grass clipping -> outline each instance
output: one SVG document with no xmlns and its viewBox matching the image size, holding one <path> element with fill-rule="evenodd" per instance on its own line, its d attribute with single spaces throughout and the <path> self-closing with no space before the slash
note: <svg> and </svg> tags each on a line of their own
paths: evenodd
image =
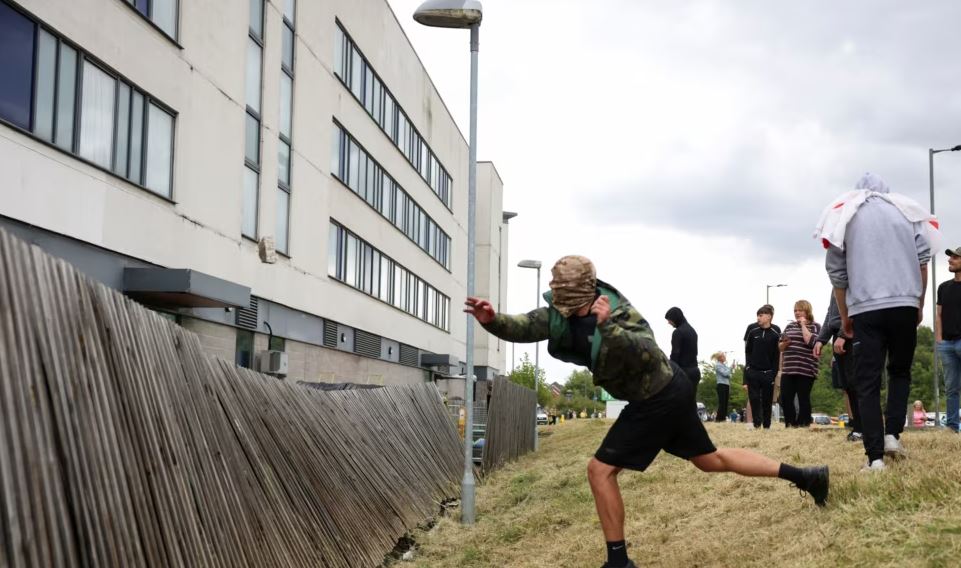
<svg viewBox="0 0 961 568">
<path fill-rule="evenodd" d="M 901 438 L 910 456 L 879 474 L 867 475 L 858 473 L 865 460 L 862 444 L 845 441 L 846 429 L 787 430 L 776 426 L 769 431 L 750 431 L 740 424 L 723 423 L 706 425 L 716 447 L 744 447 L 795 465 L 830 464 L 832 489 L 826 509 L 818 509 L 808 495 L 802 496 L 787 481 L 703 473 L 689 463 L 662 452 L 645 473 L 624 471 L 619 478 L 626 509 L 625 529 L 629 555 L 640 566 L 798 566 L 829 565 L 858 566 L 949 566 L 961 563 L 961 437 L 944 431 L 906 432 Z M 489 476 L 477 490 L 477 520 L 473 527 L 459 525 L 459 512 L 440 520 L 432 529 L 413 535 L 419 546 L 412 562 L 401 563 L 421 567 L 599 567 L 606 559 L 603 539 L 586 476 L 586 465 L 612 422 L 600 420 L 577 420 L 541 429 L 541 448 Z"/>
</svg>

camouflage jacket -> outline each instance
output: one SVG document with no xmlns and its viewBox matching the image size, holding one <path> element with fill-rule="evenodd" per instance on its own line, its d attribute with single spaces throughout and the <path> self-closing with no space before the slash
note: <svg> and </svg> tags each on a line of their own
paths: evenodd
<svg viewBox="0 0 961 568">
<path fill-rule="evenodd" d="M 603 388 L 614 397 L 623 400 L 643 400 L 654 395 L 670 382 L 673 372 L 666 356 L 656 344 L 652 330 L 640 313 L 613 287 L 598 280 L 598 292 L 611 300 L 611 316 L 596 328 L 591 341 L 592 348 L 590 369 L 593 374 L 594 384 Z M 577 363 L 583 359 L 572 351 L 572 335 L 568 321 L 552 305 L 552 293 L 547 291 L 544 296 L 548 306 L 520 315 L 498 314 L 493 321 L 484 326 L 487 331 L 506 341 L 525 343 L 547 340 L 549 354 L 563 361 Z"/>
</svg>

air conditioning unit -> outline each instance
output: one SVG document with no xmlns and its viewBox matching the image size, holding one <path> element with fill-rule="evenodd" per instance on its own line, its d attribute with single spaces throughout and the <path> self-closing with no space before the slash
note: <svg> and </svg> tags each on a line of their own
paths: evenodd
<svg viewBox="0 0 961 568">
<path fill-rule="evenodd" d="M 276 251 L 274 238 L 271 236 L 263 236 L 258 243 L 258 250 L 260 258 L 263 263 L 272 264 L 276 263 L 278 259 L 278 256 Z"/>
<path fill-rule="evenodd" d="M 259 358 L 259 371 L 263 373 L 275 375 L 286 375 L 288 372 L 288 355 L 285 351 L 270 350 L 261 352 Z"/>
</svg>

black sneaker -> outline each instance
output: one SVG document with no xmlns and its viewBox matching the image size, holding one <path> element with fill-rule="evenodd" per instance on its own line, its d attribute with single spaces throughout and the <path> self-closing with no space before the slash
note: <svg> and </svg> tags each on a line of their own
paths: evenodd
<svg viewBox="0 0 961 568">
<path fill-rule="evenodd" d="M 627 564 L 622 566 L 616 567 L 608 563 L 606 563 L 600 568 L 637 568 L 633 561 L 629 560 Z"/>
<path fill-rule="evenodd" d="M 800 489 L 807 492 L 813 497 L 816 504 L 821 507 L 825 506 L 829 491 L 829 469 L 827 465 L 800 468 L 804 479 L 803 483 L 796 486 Z"/>
</svg>

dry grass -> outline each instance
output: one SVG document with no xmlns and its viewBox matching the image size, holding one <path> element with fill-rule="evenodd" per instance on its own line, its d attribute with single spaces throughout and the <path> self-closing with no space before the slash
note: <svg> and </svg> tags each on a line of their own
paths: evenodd
<svg viewBox="0 0 961 568">
<path fill-rule="evenodd" d="M 862 445 L 844 441 L 844 429 L 747 431 L 742 424 L 708 424 L 715 445 L 750 448 L 792 464 L 829 463 L 833 482 L 828 507 L 820 510 L 783 480 L 743 478 L 732 474 L 705 474 L 682 460 L 662 453 L 646 473 L 625 472 L 619 477 L 626 507 L 626 532 L 631 556 L 639 566 L 949 566 L 961 564 L 961 437 L 944 432 L 908 432 L 902 437 L 910 458 L 872 476 L 857 473 L 864 460 Z M 421 567 L 599 567 L 605 559 L 603 540 L 585 473 L 586 464 L 611 422 L 581 420 L 544 428 L 540 453 L 529 455 L 493 474 L 477 490 L 477 524 L 467 529 L 459 524 L 456 512 L 429 531 L 413 535 L 419 546 L 414 561 L 400 564 Z"/>
</svg>

